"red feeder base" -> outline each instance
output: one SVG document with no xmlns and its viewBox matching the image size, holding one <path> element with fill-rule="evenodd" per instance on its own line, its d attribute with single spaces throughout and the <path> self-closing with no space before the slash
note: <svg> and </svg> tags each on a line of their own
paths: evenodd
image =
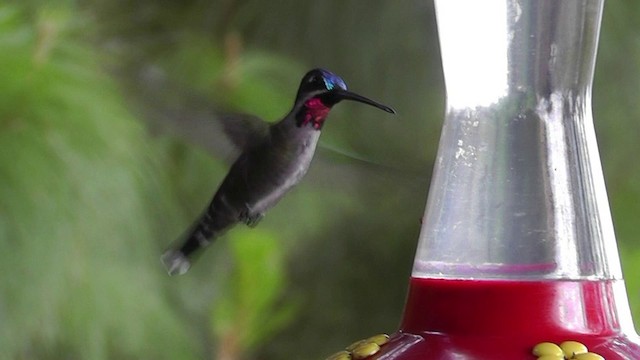
<svg viewBox="0 0 640 360">
<path fill-rule="evenodd" d="M 616 302 L 621 296 L 626 298 L 623 281 L 551 281 L 468 280 L 431 279 L 412 278 L 401 330 L 371 359 L 427 359 L 431 360 L 512 359 L 536 359 L 531 350 L 538 343 L 547 341 L 558 344 L 568 340 L 581 342 L 592 352 L 599 354 L 607 360 L 640 360 L 640 340 L 633 331 L 630 314 L 619 312 Z"/>
</svg>

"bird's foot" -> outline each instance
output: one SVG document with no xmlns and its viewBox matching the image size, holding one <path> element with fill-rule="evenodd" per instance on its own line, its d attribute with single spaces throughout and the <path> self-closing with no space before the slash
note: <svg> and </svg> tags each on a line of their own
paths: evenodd
<svg viewBox="0 0 640 360">
<path fill-rule="evenodd" d="M 245 217 L 243 220 L 244 222 L 247 226 L 252 228 L 258 225 L 259 222 L 263 219 L 264 215 L 263 213 L 259 213 L 254 215 Z"/>
<path fill-rule="evenodd" d="M 245 204 L 245 209 L 241 212 L 239 217 L 241 222 L 245 223 L 248 227 L 253 227 L 257 226 L 264 216 L 264 213 L 260 213 L 260 212 L 257 213 L 252 211 L 251 207 L 247 204 Z"/>
</svg>

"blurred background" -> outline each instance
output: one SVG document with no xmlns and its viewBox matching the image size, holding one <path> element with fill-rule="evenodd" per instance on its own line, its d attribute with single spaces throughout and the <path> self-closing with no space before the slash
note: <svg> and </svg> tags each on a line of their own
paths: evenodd
<svg viewBox="0 0 640 360">
<path fill-rule="evenodd" d="M 355 341 L 378 332 L 393 332 L 399 324 L 443 117 L 444 94 L 433 8 L 431 1 L 363 1 L 139 0 L 34 1 L 1 1 L 0 7 L 0 179 L 4 186 L 0 187 L 0 359 L 319 359 Z M 235 155 L 214 118 L 220 111 L 249 112 L 274 122 L 290 110 L 302 74 L 320 65 L 342 76 L 352 90 L 394 107 L 400 115 L 393 117 L 369 107 L 345 103 L 335 107 L 324 129 L 317 157 L 304 181 L 268 214 L 257 228 L 249 230 L 239 226 L 209 248 L 186 276 L 169 278 L 158 260 L 162 250 L 185 230 L 208 202 Z M 640 5 L 632 1 L 606 2 L 594 86 L 594 110 L 598 138 L 630 299 L 637 324 L 640 319 L 640 231 L 637 227 L 640 210 L 640 102 L 637 95 L 640 88 Z"/>
</svg>

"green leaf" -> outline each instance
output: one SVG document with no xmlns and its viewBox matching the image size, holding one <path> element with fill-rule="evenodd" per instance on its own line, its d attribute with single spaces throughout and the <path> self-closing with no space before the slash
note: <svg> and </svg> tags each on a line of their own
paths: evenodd
<svg viewBox="0 0 640 360">
<path fill-rule="evenodd" d="M 237 228 L 229 237 L 229 243 L 233 257 L 233 269 L 222 291 L 221 298 L 215 304 L 212 314 L 212 324 L 214 333 L 218 339 L 237 339 L 233 342 L 240 347 L 233 351 L 246 353 L 267 340 L 291 322 L 299 309 L 298 302 L 294 299 L 284 299 L 283 295 L 286 288 L 286 276 L 283 251 L 276 237 L 263 230 L 257 229 L 242 230 Z"/>
</svg>

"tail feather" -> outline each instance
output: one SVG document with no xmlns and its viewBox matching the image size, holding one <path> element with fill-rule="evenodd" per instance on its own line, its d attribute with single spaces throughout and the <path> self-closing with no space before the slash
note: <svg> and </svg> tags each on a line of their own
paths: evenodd
<svg viewBox="0 0 640 360">
<path fill-rule="evenodd" d="M 169 275 L 181 275 L 187 272 L 191 266 L 194 256 L 202 249 L 206 247 L 238 221 L 236 216 L 217 213 L 214 208 L 209 208 L 190 229 L 187 236 L 178 241 L 176 246 L 172 246 L 161 255 L 161 261 L 166 268 Z"/>
<path fill-rule="evenodd" d="M 191 266 L 191 262 L 183 253 L 178 250 L 172 249 L 167 249 L 161 257 L 161 261 L 166 268 L 169 275 L 172 276 L 177 275 L 181 275 L 187 272 Z"/>
</svg>

